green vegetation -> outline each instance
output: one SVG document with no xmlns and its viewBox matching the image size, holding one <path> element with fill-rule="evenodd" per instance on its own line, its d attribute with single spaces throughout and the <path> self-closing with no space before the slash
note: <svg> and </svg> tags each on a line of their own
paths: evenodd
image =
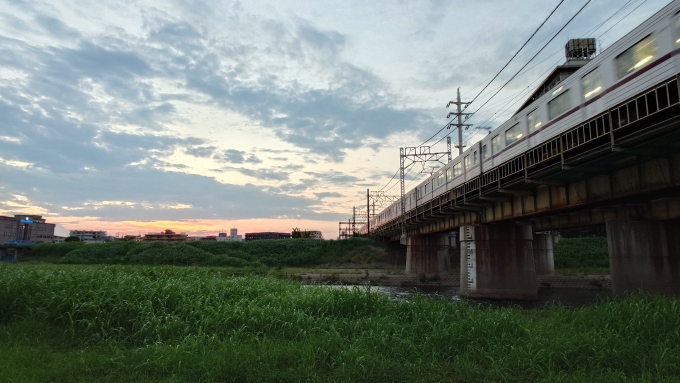
<svg viewBox="0 0 680 383">
<path fill-rule="evenodd" d="M 555 306 L 541 311 L 524 311 L 515 308 L 489 309 L 472 304 L 418 296 L 410 301 L 391 301 L 387 297 L 361 289 L 350 290 L 303 286 L 295 282 L 256 276 L 227 278 L 206 268 L 187 267 L 28 265 L 0 265 L 0 381 L 35 382 L 51 381 L 242 382 L 422 382 L 445 381 L 461 382 L 610 381 L 680 381 L 680 299 L 638 296 L 574 310 Z"/>
<path fill-rule="evenodd" d="M 568 268 L 556 269 L 555 272 L 556 275 L 567 276 L 576 276 L 580 277 L 589 276 L 605 276 L 610 274 L 610 269 L 607 267 L 578 267 L 576 268 Z"/>
<path fill-rule="evenodd" d="M 259 269 L 293 267 L 316 268 L 321 267 L 332 269 L 354 265 L 364 266 L 385 263 L 387 252 L 386 245 L 363 238 L 352 238 L 340 241 L 325 241 L 302 238 L 291 240 L 268 240 L 249 242 L 210 242 L 204 241 L 175 243 L 153 242 L 148 243 L 132 242 L 120 242 L 86 245 L 80 242 L 73 242 L 57 244 L 37 244 L 25 261 L 72 264 L 128 264 L 151 265 L 202 266 L 237 267 Z M 608 274 L 609 263 L 606 237 L 585 237 L 583 238 L 563 238 L 554 247 L 554 259 L 556 269 L 571 270 L 566 275 L 589 273 L 600 274 Z"/>
<path fill-rule="evenodd" d="M 608 246 L 606 237 L 583 237 L 581 238 L 562 238 L 558 243 L 554 245 L 554 258 L 555 268 L 559 269 L 570 268 L 609 268 Z"/>
<path fill-rule="evenodd" d="M 365 238 L 356 238 L 340 241 L 326 241 L 302 238 L 293 240 L 266 240 L 250 242 L 205 242 L 201 241 L 176 243 L 154 242 L 145 243 L 135 242 L 119 242 L 87 245 L 77 242 L 54 244 L 40 244 L 35 246 L 28 260 L 70 264 L 127 264 L 152 265 L 250 267 L 250 268 L 311 266 L 323 264 L 361 263 L 380 262 L 386 253 L 384 246 Z"/>
</svg>

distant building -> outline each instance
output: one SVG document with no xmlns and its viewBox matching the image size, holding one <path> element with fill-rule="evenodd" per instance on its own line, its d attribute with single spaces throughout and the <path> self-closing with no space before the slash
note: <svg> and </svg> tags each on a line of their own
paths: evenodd
<svg viewBox="0 0 680 383">
<path fill-rule="evenodd" d="M 312 231 L 305 230 L 301 232 L 303 238 L 322 239 L 323 239 L 323 235 L 322 235 L 321 231 L 311 230 Z"/>
<path fill-rule="evenodd" d="M 0 216 L 0 243 L 3 243 L 15 240 L 18 240 L 17 235 L 19 228 L 19 221 L 12 217 L 4 216 Z"/>
<path fill-rule="evenodd" d="M 189 241 L 188 235 L 185 233 L 176 233 L 171 230 L 167 229 L 163 232 L 159 233 L 149 233 L 144 235 L 142 239 L 143 242 L 182 242 Z"/>
<path fill-rule="evenodd" d="M 224 233 L 219 233 L 219 235 L 215 239 L 219 242 L 242 242 L 243 240 L 242 236 L 237 234 L 237 228 L 231 228 L 230 231 L 230 235 L 228 236 Z"/>
<path fill-rule="evenodd" d="M 56 234 L 53 238 L 53 243 L 60 243 L 64 242 L 67 237 L 60 236 L 56 236 Z"/>
<path fill-rule="evenodd" d="M 262 232 L 258 233 L 245 233 L 245 242 L 259 240 L 273 239 L 275 240 L 282 239 L 290 239 L 292 234 L 288 233 L 266 232 Z"/>
<path fill-rule="evenodd" d="M 217 236 L 205 236 L 203 237 L 198 237 L 198 240 L 203 241 L 215 241 L 217 240 Z"/>
<path fill-rule="evenodd" d="M 125 235 L 119 240 L 124 241 L 129 241 L 140 242 L 142 241 L 142 237 L 137 235 Z"/>
<path fill-rule="evenodd" d="M 26 241 L 40 243 L 40 242 L 53 243 L 55 224 L 47 223 L 43 217 L 39 215 L 27 215 L 23 214 L 12 217 L 6 216 L 0 216 L 0 243 L 16 241 Z"/>
<path fill-rule="evenodd" d="M 84 230 L 72 230 L 69 232 L 69 236 L 78 238 L 82 242 L 88 244 L 94 244 L 108 242 L 109 238 L 106 231 Z"/>
</svg>

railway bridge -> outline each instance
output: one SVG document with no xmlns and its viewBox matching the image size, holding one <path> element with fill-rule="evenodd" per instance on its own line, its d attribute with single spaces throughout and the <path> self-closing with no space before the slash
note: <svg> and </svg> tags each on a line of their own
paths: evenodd
<svg viewBox="0 0 680 383">
<path fill-rule="evenodd" d="M 554 230 L 605 224 L 608 238 L 612 287 L 614 294 L 641 290 L 680 296 L 680 106 L 678 92 L 680 81 L 677 76 L 663 82 L 505 162 L 405 213 L 371 228 L 371 235 L 407 245 L 407 273 L 434 274 L 446 271 L 449 244 L 460 249 L 461 295 L 483 298 L 535 299 L 537 295 L 536 275 L 554 272 L 552 253 L 553 240 L 550 232 Z"/>
</svg>

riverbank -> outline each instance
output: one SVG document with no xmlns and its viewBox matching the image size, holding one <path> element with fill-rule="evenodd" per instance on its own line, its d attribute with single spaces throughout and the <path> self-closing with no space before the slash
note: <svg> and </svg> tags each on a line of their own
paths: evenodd
<svg viewBox="0 0 680 383">
<path fill-rule="evenodd" d="M 208 268 L 155 266 L 92 266 L 17 264 L 0 266 L 0 380 L 28 382 L 61 381 L 281 382 L 320 381 L 420 382 L 445 381 L 461 382 L 594 381 L 678 381 L 680 370 L 680 299 L 641 295 L 574 309 L 555 306 L 539 310 L 481 307 L 476 304 L 416 296 L 408 300 L 394 300 L 363 288 L 345 289 L 305 286 L 298 282 L 263 276 L 232 277 Z"/>
</svg>

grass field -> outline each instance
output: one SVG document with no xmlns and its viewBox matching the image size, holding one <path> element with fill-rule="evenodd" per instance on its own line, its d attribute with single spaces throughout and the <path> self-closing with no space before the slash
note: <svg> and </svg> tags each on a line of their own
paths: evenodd
<svg viewBox="0 0 680 383">
<path fill-rule="evenodd" d="M 15 382 L 138 382 L 440 382 L 528 382 L 547 381 L 574 382 L 680 382 L 680 299 L 649 296 L 636 296 L 574 310 L 557 307 L 534 311 L 509 308 L 480 308 L 474 304 L 417 297 L 408 301 L 390 301 L 384 296 L 360 289 L 350 290 L 303 286 L 296 282 L 260 276 L 226 277 L 221 269 L 160 266 L 93 266 L 21 264 L 0 266 L 0 381 Z"/>
</svg>

